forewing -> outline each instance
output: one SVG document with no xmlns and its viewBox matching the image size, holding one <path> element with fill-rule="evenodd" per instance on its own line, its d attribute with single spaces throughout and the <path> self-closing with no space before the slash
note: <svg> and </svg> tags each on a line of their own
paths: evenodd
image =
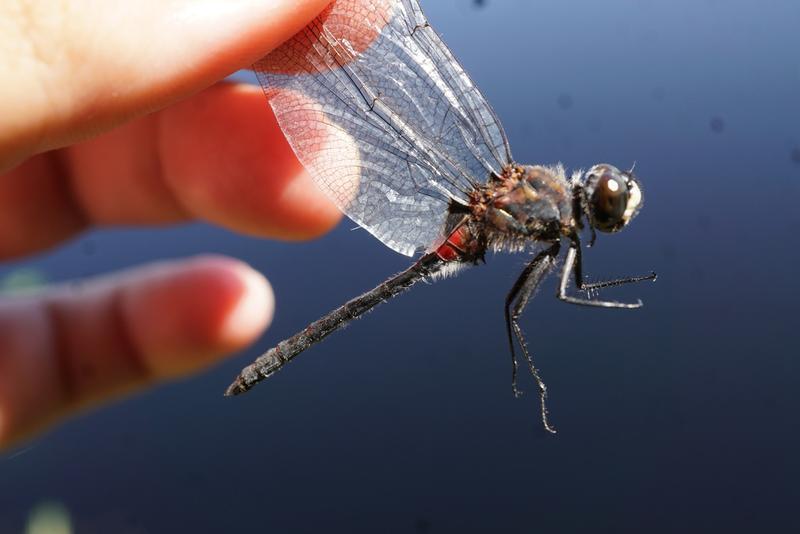
<svg viewBox="0 0 800 534">
<path fill-rule="evenodd" d="M 336 0 L 305 29 L 253 66 L 280 124 L 296 154 L 317 183 L 347 215 L 395 251 L 408 255 L 434 247 L 441 241 L 450 200 L 467 203 L 467 193 L 511 161 L 506 137 L 493 111 L 440 38 L 428 24 L 416 0 Z"/>
</svg>

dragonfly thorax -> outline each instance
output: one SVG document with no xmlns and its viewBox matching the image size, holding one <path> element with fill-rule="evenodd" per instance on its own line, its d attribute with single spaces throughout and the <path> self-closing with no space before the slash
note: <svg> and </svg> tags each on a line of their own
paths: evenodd
<svg viewBox="0 0 800 534">
<path fill-rule="evenodd" d="M 473 215 L 485 227 L 487 245 L 494 249 L 516 250 L 526 247 L 533 241 L 555 241 L 573 232 L 576 224 L 573 214 L 573 198 L 572 187 L 565 175 L 563 167 L 527 166 L 512 165 L 505 168 L 501 175 L 491 180 L 473 204 Z"/>
</svg>

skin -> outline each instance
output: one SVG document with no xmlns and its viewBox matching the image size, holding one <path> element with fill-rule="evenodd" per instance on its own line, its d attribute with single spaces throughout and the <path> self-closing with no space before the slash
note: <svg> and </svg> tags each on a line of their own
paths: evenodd
<svg viewBox="0 0 800 534">
<path fill-rule="evenodd" d="M 47 250 L 95 225 L 165 225 L 203 219 L 248 235 L 290 240 L 310 239 L 326 232 L 338 222 L 340 214 L 316 188 L 293 155 L 259 89 L 218 80 L 249 65 L 295 33 L 324 8 L 328 0 L 70 0 L 8 0 L 0 3 L 0 202 L 0 260 L 16 259 Z M 63 287 L 50 287 L 34 293 L 0 299 L 0 447 L 9 447 L 69 415 L 146 386 L 201 370 L 254 341 L 271 321 L 274 303 L 271 287 L 261 275 L 237 260 L 220 257 L 199 257 L 186 260 L 161 262 Z"/>
</svg>

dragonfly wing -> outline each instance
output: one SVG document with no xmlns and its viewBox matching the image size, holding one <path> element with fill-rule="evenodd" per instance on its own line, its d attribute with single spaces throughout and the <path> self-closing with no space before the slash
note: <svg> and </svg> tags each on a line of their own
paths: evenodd
<svg viewBox="0 0 800 534">
<path fill-rule="evenodd" d="M 507 140 L 500 124 L 490 106 L 426 20 L 416 0 L 337 0 L 297 35 L 253 66 L 280 124 L 295 153 L 317 183 L 347 215 L 395 251 L 408 255 L 435 247 L 441 241 L 450 201 L 468 203 L 468 193 L 511 161 Z"/>
</svg>

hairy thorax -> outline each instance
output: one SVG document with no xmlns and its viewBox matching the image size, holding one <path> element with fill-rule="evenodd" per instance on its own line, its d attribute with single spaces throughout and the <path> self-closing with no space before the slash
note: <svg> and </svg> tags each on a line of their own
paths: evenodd
<svg viewBox="0 0 800 534">
<path fill-rule="evenodd" d="M 448 237 L 438 250 L 440 258 L 448 260 L 473 261 L 481 260 L 486 250 L 517 252 L 530 247 L 537 242 L 553 242 L 574 232 L 573 203 L 572 186 L 561 166 L 554 167 L 509 165 L 503 169 L 502 174 L 493 178 L 485 185 L 476 189 L 471 195 L 469 207 L 451 207 L 452 225 Z"/>
<path fill-rule="evenodd" d="M 573 230 L 572 190 L 562 167 L 526 166 L 513 165 L 505 168 L 501 176 L 493 179 L 477 193 L 472 201 L 472 216 L 476 223 L 484 228 L 486 245 L 492 249 L 514 251 L 530 246 L 533 241 L 554 242 Z"/>
</svg>

